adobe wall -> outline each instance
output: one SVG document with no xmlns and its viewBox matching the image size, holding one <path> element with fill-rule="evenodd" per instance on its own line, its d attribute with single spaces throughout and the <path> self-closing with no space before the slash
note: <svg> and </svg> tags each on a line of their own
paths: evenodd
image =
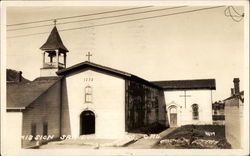
<svg viewBox="0 0 250 156">
<path fill-rule="evenodd" d="M 126 80 L 126 131 L 128 131 L 129 132 L 142 127 L 146 127 L 154 123 L 160 123 L 164 125 L 166 125 L 166 118 L 165 103 L 163 93 L 163 91 L 153 87 L 146 85 L 142 83 L 130 80 Z"/>
<path fill-rule="evenodd" d="M 178 90 L 176 91 L 164 91 L 165 98 L 167 107 L 167 111 L 170 112 L 169 110 L 170 106 L 176 106 L 177 108 L 177 126 L 180 126 L 190 124 L 212 124 L 212 91 L 210 90 L 186 90 L 186 94 L 189 97 L 186 97 L 186 105 L 185 103 L 185 99 L 183 96 L 185 93 L 183 90 L 179 91 Z M 192 113 L 193 112 L 192 107 L 193 103 L 194 104 L 198 104 L 199 110 L 198 108 L 199 114 L 199 119 L 194 121 Z M 168 119 L 170 119 L 170 113 L 168 113 Z"/>
<path fill-rule="evenodd" d="M 36 135 L 43 136 L 44 130 L 44 123 L 47 123 L 48 127 L 48 135 L 52 135 L 54 140 L 60 137 L 60 101 L 61 103 L 60 94 L 60 81 L 59 81 L 50 88 L 39 97 L 31 104 L 29 106 L 23 113 L 23 121 L 22 136 L 27 136 L 31 135 L 31 126 L 32 124 L 36 124 Z M 24 138 L 22 141 L 22 147 L 26 147 L 33 146 L 39 143 L 47 142 L 48 140 L 44 138 L 43 139 L 38 137 L 36 138 L 38 139 Z"/>
<path fill-rule="evenodd" d="M 95 70 L 90 69 L 80 71 L 67 75 L 63 81 L 62 108 L 62 135 L 69 135 L 75 138 L 80 136 L 81 123 L 80 125 L 80 116 L 82 112 L 88 110 L 92 111 L 95 115 L 95 137 L 100 138 L 120 138 L 125 136 L 125 82 L 123 78 L 122 78 Z M 85 100 L 85 88 L 90 85 L 92 92 L 92 101 L 88 103 Z"/>
</svg>

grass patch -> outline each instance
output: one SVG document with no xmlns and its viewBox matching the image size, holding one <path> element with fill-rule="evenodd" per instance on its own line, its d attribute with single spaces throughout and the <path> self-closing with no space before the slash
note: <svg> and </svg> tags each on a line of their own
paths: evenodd
<svg viewBox="0 0 250 156">
<path fill-rule="evenodd" d="M 182 149 L 229 149 L 232 147 L 231 146 L 227 141 L 225 137 L 225 126 L 221 125 L 186 125 L 178 128 L 173 131 L 166 136 L 162 138 L 162 139 L 161 143 L 155 146 L 155 148 L 162 148 L 169 149 L 173 148 Z"/>
<path fill-rule="evenodd" d="M 225 126 L 223 125 L 185 125 L 176 129 L 172 132 L 163 138 L 164 139 L 177 139 L 183 137 L 187 139 L 190 139 L 191 137 L 195 137 L 203 139 L 207 139 L 218 140 L 225 139 Z M 216 134 L 214 135 L 208 136 L 205 132 L 213 132 Z"/>
</svg>

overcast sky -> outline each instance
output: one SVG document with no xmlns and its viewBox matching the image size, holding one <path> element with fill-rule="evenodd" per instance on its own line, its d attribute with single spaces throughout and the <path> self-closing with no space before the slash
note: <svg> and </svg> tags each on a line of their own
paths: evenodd
<svg viewBox="0 0 250 156">
<path fill-rule="evenodd" d="M 237 22 L 233 21 L 231 17 L 226 17 L 224 14 L 225 7 L 202 11 L 163 17 L 118 24 L 68 31 L 60 31 L 63 29 L 80 27 L 133 19 L 141 18 L 191 10 L 209 7 L 209 6 L 194 7 L 190 6 L 189 7 L 153 12 L 137 15 L 84 22 L 74 23 L 62 25 L 57 25 L 58 29 L 65 46 L 69 49 L 67 60 L 68 67 L 87 60 L 86 53 L 91 52 L 93 56 L 91 59 L 92 62 L 131 73 L 150 81 L 167 80 L 200 79 L 215 78 L 217 88 L 214 95 L 214 100 L 221 100 L 227 98 L 230 94 L 230 88 L 233 87 L 233 78 L 238 77 L 241 81 L 241 90 L 243 89 L 244 43 L 244 20 Z M 23 76 L 31 80 L 39 77 L 42 63 L 42 52 L 39 48 L 44 44 L 54 25 L 45 27 L 28 29 L 16 31 L 8 31 L 8 37 L 19 35 L 46 32 L 46 33 L 38 35 L 7 39 L 7 68 L 23 71 Z M 87 14 L 120 9 L 131 8 L 131 6 L 122 7 L 11 7 L 7 8 L 7 24 L 19 23 L 70 16 Z M 110 16 L 142 11 L 166 8 L 171 6 L 160 6 L 134 10 L 86 17 L 64 20 L 58 20 L 58 23 L 63 22 Z M 13 27 L 7 27 L 7 29 L 12 29 L 45 24 L 53 24 L 53 22 L 47 22 Z M 234 7 L 239 13 L 243 13 L 243 7 Z"/>
</svg>

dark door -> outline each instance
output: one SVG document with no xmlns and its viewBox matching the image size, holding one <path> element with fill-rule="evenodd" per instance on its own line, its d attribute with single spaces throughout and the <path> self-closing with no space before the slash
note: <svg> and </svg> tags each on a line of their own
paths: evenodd
<svg viewBox="0 0 250 156">
<path fill-rule="evenodd" d="M 173 127 L 177 126 L 177 113 L 171 113 L 170 116 L 170 125 Z"/>
<path fill-rule="evenodd" d="M 85 111 L 81 113 L 80 120 L 80 135 L 89 134 L 94 134 L 95 132 L 95 116 L 93 112 L 91 111 Z"/>
</svg>

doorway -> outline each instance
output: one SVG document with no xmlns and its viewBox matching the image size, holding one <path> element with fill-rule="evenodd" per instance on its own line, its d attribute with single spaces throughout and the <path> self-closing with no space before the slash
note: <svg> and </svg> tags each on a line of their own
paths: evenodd
<svg viewBox="0 0 250 156">
<path fill-rule="evenodd" d="M 170 127 L 177 127 L 177 107 L 176 106 L 172 106 L 169 108 L 170 116 Z"/>
<path fill-rule="evenodd" d="M 80 135 L 93 134 L 95 133 L 95 114 L 91 111 L 87 110 L 89 111 L 83 111 L 80 116 Z"/>
</svg>

